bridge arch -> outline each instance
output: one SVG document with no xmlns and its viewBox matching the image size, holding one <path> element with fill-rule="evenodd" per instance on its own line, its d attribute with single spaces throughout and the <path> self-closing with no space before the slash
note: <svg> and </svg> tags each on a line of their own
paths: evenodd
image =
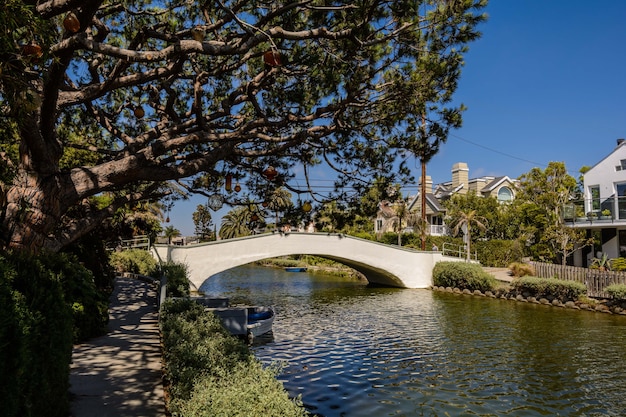
<svg viewBox="0 0 626 417">
<path fill-rule="evenodd" d="M 315 233 L 281 233 L 277 232 L 187 246 L 157 245 L 152 248 L 154 256 L 163 261 L 172 261 L 186 264 L 189 269 L 190 281 L 195 288 L 199 288 L 211 276 L 234 267 L 269 258 L 292 255 L 314 255 L 330 259 L 346 265 L 362 273 L 369 282 L 386 286 L 410 288 L 426 288 L 432 285 L 432 270 L 436 262 L 444 260 L 460 260 L 456 258 L 445 257 L 439 252 L 426 252 L 392 246 L 341 234 Z"/>
</svg>

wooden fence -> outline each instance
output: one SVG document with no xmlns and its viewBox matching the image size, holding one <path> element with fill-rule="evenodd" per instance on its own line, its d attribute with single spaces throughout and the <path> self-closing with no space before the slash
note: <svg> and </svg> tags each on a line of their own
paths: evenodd
<svg viewBox="0 0 626 417">
<path fill-rule="evenodd" d="M 611 284 L 626 284 L 626 272 L 622 271 L 618 272 L 584 268 L 571 266 L 561 266 L 563 265 L 535 262 L 529 262 L 535 270 L 535 276 L 543 278 L 552 278 L 554 277 L 565 280 L 571 280 L 583 283 L 587 286 L 587 295 L 591 297 L 609 298 L 609 294 L 603 290 Z"/>
</svg>

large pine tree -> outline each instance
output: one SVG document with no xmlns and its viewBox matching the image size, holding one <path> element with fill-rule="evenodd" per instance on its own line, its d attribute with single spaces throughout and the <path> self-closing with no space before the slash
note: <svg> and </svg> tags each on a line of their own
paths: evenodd
<svg viewBox="0 0 626 417">
<path fill-rule="evenodd" d="M 394 158 L 446 139 L 448 129 L 460 125 L 461 106 L 449 104 L 459 78 L 466 45 L 479 36 L 475 26 L 483 20 L 484 0 L 408 0 L 348 2 L 287 2 L 239 0 L 199 1 L 6 0 L 0 8 L 1 19 L 5 24 L 0 35 L 0 247 L 37 251 L 42 248 L 58 250 L 94 229 L 119 208 L 161 198 L 173 189 L 166 184 L 174 180 L 191 191 L 215 193 L 227 173 L 236 173 L 238 181 L 246 181 L 252 194 L 266 195 L 280 185 L 302 193 L 290 179 L 293 165 L 307 168 L 323 162 L 338 171 L 338 191 L 349 183 L 361 190 L 375 173 L 393 176 Z M 109 205 L 94 204 L 93 197 L 107 194 Z M 418 126 L 427 126 L 428 131 L 416 134 Z M 400 164 L 400 174 L 408 173 Z"/>
</svg>

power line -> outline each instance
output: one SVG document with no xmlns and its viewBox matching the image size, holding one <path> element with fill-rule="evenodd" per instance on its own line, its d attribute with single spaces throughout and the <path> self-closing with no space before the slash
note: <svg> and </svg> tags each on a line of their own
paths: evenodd
<svg viewBox="0 0 626 417">
<path fill-rule="evenodd" d="M 497 150 L 466 139 L 454 134 L 450 134 L 449 136 L 453 137 L 462 141 L 481 148 L 501 155 L 514 159 L 531 164 L 541 166 L 546 168 L 547 164 L 533 161 L 523 158 L 519 157 Z"/>
</svg>

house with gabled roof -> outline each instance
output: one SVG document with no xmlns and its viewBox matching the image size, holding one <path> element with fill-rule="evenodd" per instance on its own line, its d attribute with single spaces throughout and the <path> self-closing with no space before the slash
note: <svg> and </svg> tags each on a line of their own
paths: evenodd
<svg viewBox="0 0 626 417">
<path fill-rule="evenodd" d="M 571 202 L 564 207 L 563 216 L 566 223 L 570 226 L 587 230 L 589 236 L 595 233 L 600 241 L 602 254 L 606 254 L 609 258 L 626 257 L 626 140 L 618 138 L 616 146 L 609 154 L 589 169 L 583 176 L 583 200 Z M 590 248 L 585 248 L 579 256 L 574 258 L 574 264 L 580 266 L 598 255 L 593 253 Z"/>
<path fill-rule="evenodd" d="M 451 173 L 451 181 L 438 184 L 434 186 L 430 176 L 426 176 L 426 220 L 429 226 L 429 234 L 436 236 L 447 235 L 449 231 L 445 224 L 446 209 L 441 202 L 457 194 L 463 195 L 473 192 L 480 196 L 487 197 L 495 197 L 499 201 L 503 203 L 513 200 L 515 196 L 515 191 L 518 180 L 503 176 L 498 177 L 488 176 L 469 178 L 469 169 L 467 163 L 460 162 L 453 165 Z M 388 216 L 396 216 L 380 207 L 375 224 L 375 232 L 382 233 L 389 230 L 381 230 Z M 418 187 L 419 191 L 416 195 L 409 198 L 408 209 L 412 212 L 421 214 L 421 187 Z M 387 202 L 386 208 L 389 209 L 391 203 Z"/>
</svg>

